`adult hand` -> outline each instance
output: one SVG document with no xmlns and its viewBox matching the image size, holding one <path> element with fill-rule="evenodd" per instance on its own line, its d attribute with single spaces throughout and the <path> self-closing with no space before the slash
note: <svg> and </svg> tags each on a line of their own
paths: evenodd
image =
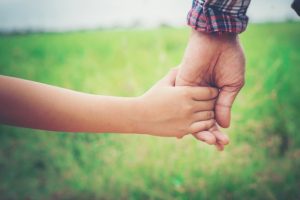
<svg viewBox="0 0 300 200">
<path fill-rule="evenodd" d="M 210 86 L 217 87 L 220 91 L 215 107 L 216 119 L 217 122 L 221 127 L 226 128 L 230 126 L 230 117 L 231 107 L 235 98 L 244 84 L 245 64 L 245 57 L 237 35 L 233 34 L 225 33 L 221 35 L 216 35 L 204 33 L 192 30 L 191 36 L 176 79 L 176 85 L 180 86 L 184 85 L 193 86 Z M 210 144 L 217 144 L 221 150 L 229 141 L 227 136 L 219 131 L 219 130 L 216 124 L 213 128 L 207 131 L 195 134 L 195 137 Z"/>
</svg>

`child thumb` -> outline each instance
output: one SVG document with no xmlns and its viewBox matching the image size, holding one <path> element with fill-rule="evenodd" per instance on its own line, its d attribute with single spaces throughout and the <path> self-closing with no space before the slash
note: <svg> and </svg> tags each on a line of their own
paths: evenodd
<svg viewBox="0 0 300 200">
<path fill-rule="evenodd" d="M 174 68 L 170 70 L 167 75 L 160 80 L 157 85 L 162 86 L 175 86 L 175 83 L 178 69 L 176 68 Z"/>
</svg>

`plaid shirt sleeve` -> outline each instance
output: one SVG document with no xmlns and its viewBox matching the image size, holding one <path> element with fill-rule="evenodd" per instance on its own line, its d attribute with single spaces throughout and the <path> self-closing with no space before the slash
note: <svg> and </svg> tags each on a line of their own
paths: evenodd
<svg viewBox="0 0 300 200">
<path fill-rule="evenodd" d="M 220 34 L 225 32 L 234 33 L 241 33 L 246 29 L 248 21 L 248 17 L 246 16 L 246 12 L 251 0 L 193 0 L 193 4 L 191 9 L 188 14 L 188 25 L 198 31 L 210 33 L 218 33 Z"/>
<path fill-rule="evenodd" d="M 298 15 L 299 17 L 300 15 L 300 0 L 294 0 L 292 4 L 292 7 Z"/>
</svg>

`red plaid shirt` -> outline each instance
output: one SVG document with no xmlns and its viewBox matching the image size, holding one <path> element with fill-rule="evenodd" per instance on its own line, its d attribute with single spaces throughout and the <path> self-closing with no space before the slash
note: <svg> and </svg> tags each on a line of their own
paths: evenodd
<svg viewBox="0 0 300 200">
<path fill-rule="evenodd" d="M 248 22 L 248 18 L 246 14 L 247 9 L 251 0 L 193 0 L 193 5 L 191 9 L 188 14 L 188 25 L 196 30 L 209 33 L 221 33 L 226 32 L 235 33 L 239 33 L 243 32 L 246 28 Z"/>
</svg>

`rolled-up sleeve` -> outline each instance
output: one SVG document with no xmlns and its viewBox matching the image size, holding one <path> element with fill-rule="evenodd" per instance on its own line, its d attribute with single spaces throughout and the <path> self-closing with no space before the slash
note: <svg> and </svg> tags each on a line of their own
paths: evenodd
<svg viewBox="0 0 300 200">
<path fill-rule="evenodd" d="M 187 21 L 188 25 L 198 31 L 210 33 L 239 33 L 243 32 L 246 28 L 248 23 L 248 18 L 246 14 L 249 5 L 251 0 L 193 0 L 193 4 L 191 9 L 188 14 L 188 18 Z"/>
</svg>

